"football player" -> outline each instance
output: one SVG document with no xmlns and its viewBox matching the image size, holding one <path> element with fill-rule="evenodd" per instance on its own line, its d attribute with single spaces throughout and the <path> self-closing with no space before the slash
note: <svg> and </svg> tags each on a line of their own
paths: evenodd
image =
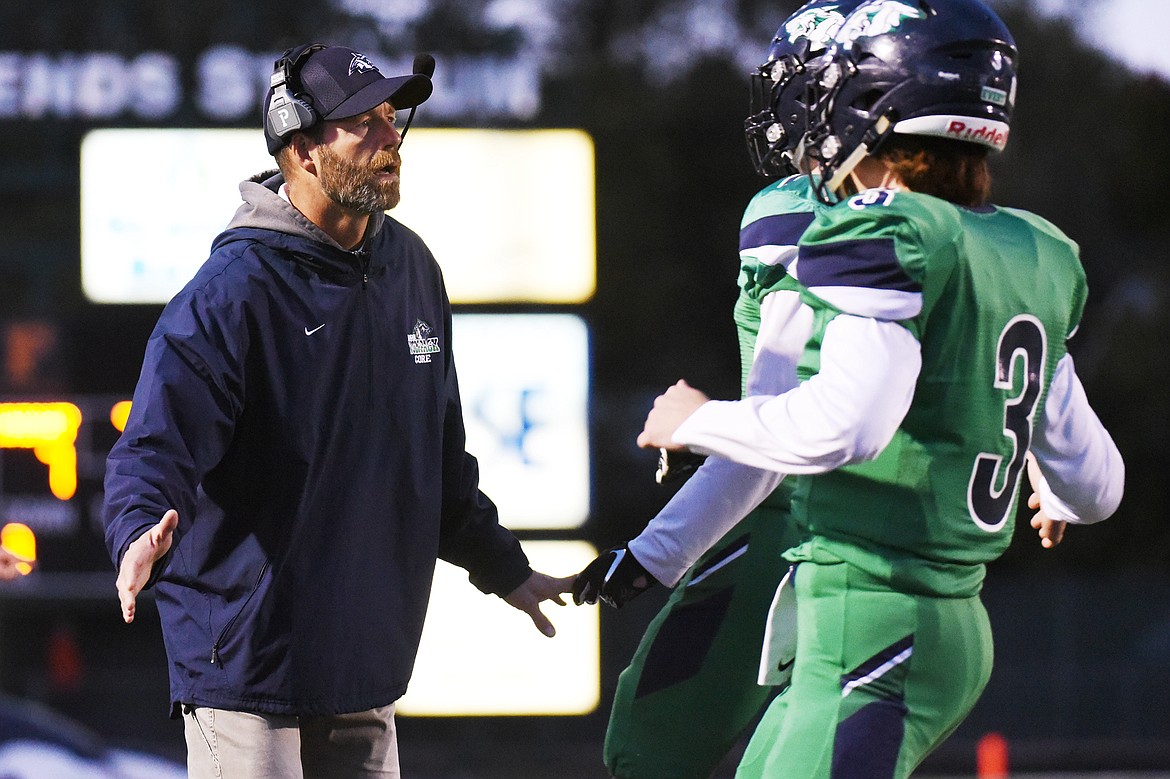
<svg viewBox="0 0 1170 779">
<path fill-rule="evenodd" d="M 987 155 L 1006 145 L 1016 90 L 1016 48 L 1003 22 L 979 0 L 868 0 L 849 14 L 815 73 L 808 147 L 820 162 L 819 194 L 831 204 L 802 235 L 796 261 L 789 266 L 813 315 L 812 333 L 798 366 L 800 383 L 783 394 L 715 402 L 681 382 L 658 398 L 638 442 L 644 447 L 685 448 L 800 477 L 793 496 L 793 514 L 807 529 L 809 539 L 784 555 L 795 566 L 793 598 L 778 597 L 770 626 L 774 634 L 796 633 L 792 683 L 768 708 L 738 769 L 741 777 L 905 777 L 965 718 L 986 685 L 992 664 L 992 634 L 979 594 L 987 563 L 1001 555 L 1011 539 L 1019 484 L 1030 449 L 1042 478 L 1036 485 L 1044 521 L 1091 523 L 1110 517 L 1121 501 L 1125 471 L 1120 454 L 1086 399 L 1065 343 L 1079 324 L 1087 290 L 1076 247 L 1058 228 L 1034 214 L 990 205 Z M 752 371 L 772 370 L 762 350 Z M 771 331 L 766 315 L 758 338 L 765 343 Z"/>
<path fill-rule="evenodd" d="M 598 576 L 578 578 L 577 603 L 601 600 L 618 607 L 657 581 L 674 588 L 665 606 L 649 625 L 629 665 L 619 676 L 604 746 L 604 764 L 619 779 L 703 779 L 710 776 L 782 683 L 783 677 L 757 678 L 765 615 L 785 568 L 780 555 L 804 537 L 789 514 L 790 487 L 778 473 L 712 458 L 704 462 L 654 519 L 655 532 L 644 534 L 624 548 L 604 552 L 591 568 Z M 755 170 L 772 181 L 751 199 L 744 214 L 740 234 L 739 294 L 734 310 L 740 347 L 744 394 L 777 394 L 796 385 L 796 365 L 812 327 L 812 310 L 801 303 L 799 287 L 785 269 L 796 256 L 796 240 L 825 206 L 816 198 L 811 178 L 799 172 L 806 163 L 800 143 L 807 126 L 808 64 L 822 55 L 857 0 L 812 0 L 786 19 L 775 33 L 766 60 L 752 77 L 751 110 L 744 129 Z M 786 337 L 769 345 L 773 370 L 749 377 L 765 295 L 772 322 L 783 322 Z M 602 588 L 601 579 L 617 559 L 621 562 Z M 743 519 L 720 538 L 727 521 Z"/>
</svg>

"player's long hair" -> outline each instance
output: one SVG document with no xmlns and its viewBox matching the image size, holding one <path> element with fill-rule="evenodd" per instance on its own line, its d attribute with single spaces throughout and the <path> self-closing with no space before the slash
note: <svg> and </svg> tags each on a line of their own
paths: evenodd
<svg viewBox="0 0 1170 779">
<path fill-rule="evenodd" d="M 976 207 L 986 204 L 990 195 L 991 179 L 987 158 L 989 148 L 975 144 L 926 136 L 890 134 L 875 153 L 910 190 L 935 196 L 961 206 Z"/>
</svg>

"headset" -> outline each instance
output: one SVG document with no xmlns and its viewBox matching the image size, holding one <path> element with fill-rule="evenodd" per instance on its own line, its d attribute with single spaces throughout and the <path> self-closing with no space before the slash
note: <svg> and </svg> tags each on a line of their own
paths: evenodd
<svg viewBox="0 0 1170 779">
<path fill-rule="evenodd" d="M 298 68 L 312 53 L 328 47 L 323 44 L 315 43 L 296 47 L 288 50 L 276 61 L 270 83 L 273 92 L 269 105 L 266 119 L 269 131 L 272 136 L 282 141 L 294 132 L 306 130 L 317 122 L 318 118 L 315 111 L 309 103 L 297 96 L 296 89 L 299 85 Z"/>
<path fill-rule="evenodd" d="M 283 141 L 294 132 L 307 130 L 318 121 L 318 116 L 310 104 L 296 95 L 299 85 L 299 68 L 314 52 L 327 48 L 325 44 L 315 43 L 299 46 L 288 50 L 274 63 L 274 71 L 270 78 L 270 86 L 273 92 L 266 115 L 267 128 L 272 137 Z M 412 71 L 416 75 L 424 75 L 428 78 L 433 76 L 435 69 L 435 58 L 429 54 L 418 54 L 414 59 Z M 417 106 L 412 106 L 405 125 L 401 131 L 400 146 L 412 122 Z"/>
</svg>

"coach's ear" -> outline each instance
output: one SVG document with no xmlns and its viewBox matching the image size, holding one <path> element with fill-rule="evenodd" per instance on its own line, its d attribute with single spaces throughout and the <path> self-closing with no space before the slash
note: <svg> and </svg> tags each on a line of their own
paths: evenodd
<svg viewBox="0 0 1170 779">
<path fill-rule="evenodd" d="M 294 133 L 286 147 L 279 152 L 295 167 L 317 176 L 317 163 L 315 157 L 315 151 L 318 145 L 314 140 L 304 133 L 299 131 Z"/>
</svg>

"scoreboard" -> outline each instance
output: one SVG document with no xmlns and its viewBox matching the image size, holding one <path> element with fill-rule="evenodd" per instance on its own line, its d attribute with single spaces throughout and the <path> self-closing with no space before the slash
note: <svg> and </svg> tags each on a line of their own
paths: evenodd
<svg viewBox="0 0 1170 779">
<path fill-rule="evenodd" d="M 39 572 L 113 571 L 104 545 L 101 515 L 102 484 L 106 456 L 125 423 L 130 401 L 116 396 L 89 396 L 47 400 L 0 397 L 0 526 L 15 522 L 30 527 L 36 538 Z"/>
</svg>

